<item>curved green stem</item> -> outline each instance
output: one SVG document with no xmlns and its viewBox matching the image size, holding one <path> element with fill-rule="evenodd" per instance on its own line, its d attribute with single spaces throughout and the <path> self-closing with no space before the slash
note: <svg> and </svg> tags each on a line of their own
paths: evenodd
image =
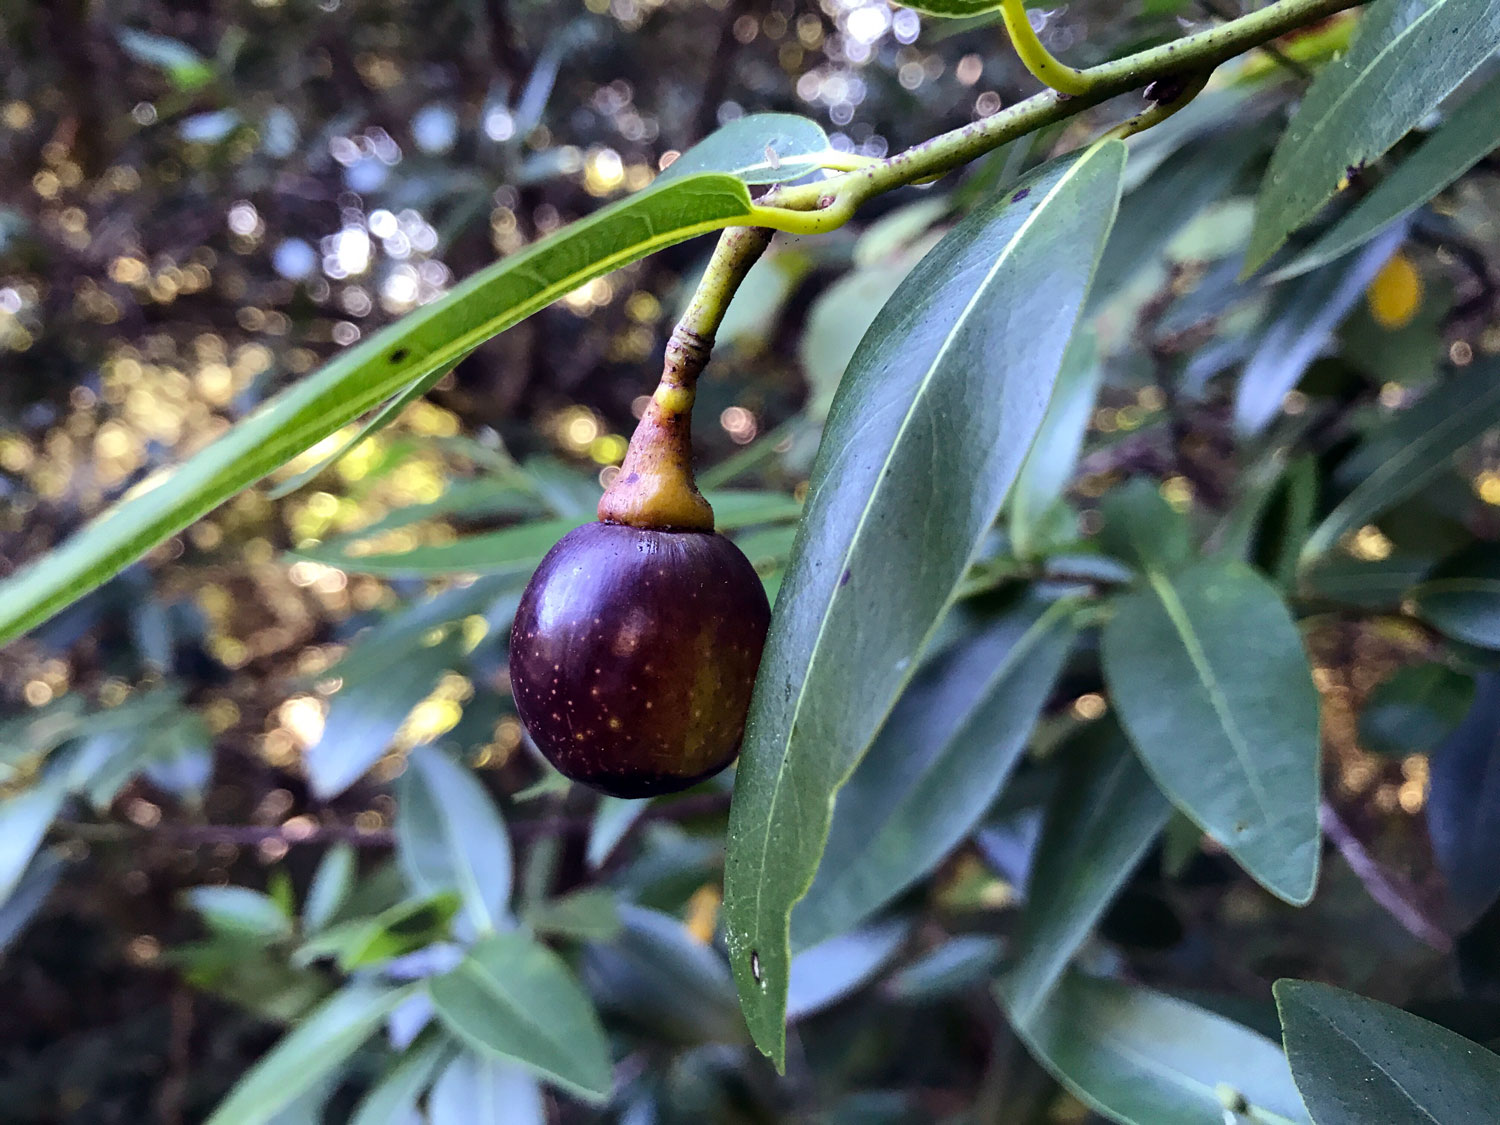
<svg viewBox="0 0 1500 1125">
<path fill-rule="evenodd" d="M 1088 91 L 1073 96 L 1051 89 L 978 121 L 938 136 L 868 166 L 819 182 L 775 189 L 758 201 L 755 222 L 795 234 L 821 234 L 842 224 L 869 198 L 908 184 L 932 178 L 963 165 L 1017 137 L 1078 114 L 1109 99 L 1166 79 L 1209 72 L 1223 62 L 1294 30 L 1350 8 L 1362 6 L 1370 0 L 1280 0 L 1239 19 L 1087 70 Z"/>
<path fill-rule="evenodd" d="M 1046 86 L 1069 95 L 1085 95 L 1093 87 L 1093 80 L 1088 73 L 1068 66 L 1051 54 L 1041 42 L 1027 14 L 1023 0 L 1004 0 L 1001 11 L 1002 17 L 1010 39 L 1018 55 L 1028 71 Z"/>
<path fill-rule="evenodd" d="M 1153 98 L 1152 103 L 1146 110 L 1109 130 L 1101 138 L 1126 139 L 1165 120 L 1186 106 L 1205 88 L 1211 76 L 1211 71 L 1206 71 L 1183 79 L 1174 80 L 1172 87 L 1161 90 L 1159 98 Z M 1148 97 L 1169 79 L 1162 79 L 1147 90 Z"/>
<path fill-rule="evenodd" d="M 866 200 L 899 187 L 934 179 L 989 152 L 1012 139 L 1073 116 L 1114 97 L 1158 83 L 1176 83 L 1179 89 L 1119 128 L 1119 135 L 1130 135 L 1159 122 L 1188 103 L 1217 65 L 1288 33 L 1366 3 L 1370 0 L 1279 0 L 1238 19 L 1084 71 L 1069 71 L 1085 84 L 1083 93 L 1069 94 L 1054 87 L 992 115 L 880 160 L 830 158 L 830 167 L 847 163 L 850 169 L 821 182 L 778 186 L 761 197 L 751 209 L 754 226 L 799 235 L 824 234 L 846 223 Z M 736 238 L 733 230 L 724 235 L 684 322 L 698 335 L 711 339 L 740 279 L 769 242 L 765 229 L 755 239 Z M 1029 30 L 1019 0 L 1006 0 L 1006 9 L 1016 10 Z"/>
</svg>

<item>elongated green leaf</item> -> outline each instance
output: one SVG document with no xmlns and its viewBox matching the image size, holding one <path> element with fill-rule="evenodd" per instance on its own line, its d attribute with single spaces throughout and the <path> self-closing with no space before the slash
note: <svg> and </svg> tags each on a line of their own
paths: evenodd
<svg viewBox="0 0 1500 1125">
<path fill-rule="evenodd" d="M 508 835 L 494 803 L 472 772 L 435 747 L 419 746 L 408 756 L 408 767 L 397 783 L 398 811 L 395 823 L 398 862 L 411 887 L 423 894 L 455 889 L 462 896 L 464 917 L 477 933 L 493 930 L 507 920 L 514 865 Z"/>
<path fill-rule="evenodd" d="M 1229 1106 L 1243 1107 L 1238 1119 L 1273 1125 L 1310 1123 L 1284 1056 L 1275 1043 L 1238 1024 L 1193 1005 L 1150 990 L 1070 972 L 1030 1019 L 1015 1022 L 1016 1030 L 1040 1062 L 1085 1104 L 1123 1125 L 1206 1125 L 1227 1120 Z"/>
<path fill-rule="evenodd" d="M 954 209 L 955 203 L 952 198 L 939 196 L 921 199 L 894 209 L 878 218 L 861 232 L 852 252 L 852 260 L 856 268 L 875 266 L 901 252 L 925 234 L 936 223 Z"/>
<path fill-rule="evenodd" d="M 294 557 L 309 560 L 353 572 L 385 577 L 411 577 L 459 574 L 525 574 L 530 572 L 558 539 L 587 520 L 578 518 L 531 522 L 498 531 L 466 536 L 453 542 L 391 553 L 361 554 L 339 546 L 302 548 L 290 553 Z"/>
<path fill-rule="evenodd" d="M 650 800 L 630 799 L 605 796 L 601 799 L 593 820 L 586 850 L 586 858 L 590 867 L 597 868 L 603 864 L 641 816 L 650 806 Z"/>
<path fill-rule="evenodd" d="M 494 934 L 476 945 L 454 971 L 429 981 L 427 987 L 437 1013 L 448 1029 L 476 1050 L 518 1062 L 588 1101 L 601 1101 L 609 1096 L 612 1080 L 609 1049 L 591 1003 L 557 955 L 518 932 Z"/>
<path fill-rule="evenodd" d="M 1319 867 L 1319 704 L 1297 628 L 1275 589 L 1255 571 L 1238 561 L 1214 557 L 1170 577 L 1149 571 L 1149 589 L 1122 597 L 1101 638 L 1106 681 L 1124 727 L 1156 783 L 1262 885 L 1288 902 L 1303 904 L 1311 898 Z"/>
<path fill-rule="evenodd" d="M 1080 329 L 1069 344 L 1059 373 L 1056 388 L 1036 438 L 1012 490 L 1009 502 L 1009 527 L 1014 551 L 1022 558 L 1032 557 L 1039 549 L 1045 516 L 1062 498 L 1073 475 L 1103 377 L 1103 366 L 1100 362 L 1094 333 Z"/>
<path fill-rule="evenodd" d="M 591 514 L 571 518 L 537 521 L 497 531 L 466 536 L 453 542 L 394 553 L 361 554 L 343 542 L 337 545 L 301 548 L 291 555 L 355 572 L 384 576 L 431 576 L 472 573 L 495 574 L 528 574 L 560 537 L 591 518 Z M 721 532 L 794 518 L 801 512 L 801 505 L 791 496 L 776 492 L 724 491 L 707 496 L 715 510 L 716 528 Z"/>
<path fill-rule="evenodd" d="M 787 1008 L 788 1019 L 797 1020 L 821 1011 L 868 984 L 893 958 L 910 933 L 910 924 L 901 920 L 892 920 L 831 938 L 798 953 L 792 960 Z"/>
<path fill-rule="evenodd" d="M 14 885 L 9 895 L 0 902 L 0 954 L 4 953 L 30 922 L 44 903 L 59 879 L 67 863 L 54 848 L 37 853 Z"/>
<path fill-rule="evenodd" d="M 1393 555 L 1384 560 L 1373 562 L 1360 561 L 1340 554 L 1326 555 L 1301 573 L 1299 580 L 1303 588 L 1312 594 L 1346 604 L 1374 609 L 1397 607 L 1411 587 L 1417 583 L 1431 567 L 1433 560 L 1405 555 Z"/>
<path fill-rule="evenodd" d="M 1472 95 L 1407 158 L 1312 245 L 1274 275 L 1276 281 L 1302 274 L 1358 248 L 1389 225 L 1432 199 L 1500 145 L 1500 75 Z"/>
<path fill-rule="evenodd" d="M 1107 494 L 1100 505 L 1105 522 L 1098 535 L 1098 543 L 1107 554 L 1141 567 L 1170 573 L 1187 565 L 1195 556 L 1192 529 L 1185 515 L 1167 502 L 1156 482 L 1137 476 Z"/>
<path fill-rule="evenodd" d="M 1394 252 L 1405 233 L 1404 225 L 1387 230 L 1349 263 L 1331 264 L 1282 290 L 1246 362 L 1236 389 L 1233 418 L 1236 429 L 1242 435 L 1257 435 L 1279 415 L 1286 394 L 1294 388 L 1325 346 L 1336 328 Z"/>
<path fill-rule="evenodd" d="M 1491 544 L 1478 544 L 1442 561 L 1409 595 L 1418 615 L 1450 637 L 1489 649 L 1500 648 L 1500 552 Z"/>
<path fill-rule="evenodd" d="M 526 486 L 520 470 L 512 470 L 503 478 L 487 476 L 474 479 L 452 481 L 437 500 L 395 508 L 377 520 L 357 530 L 323 540 L 317 544 L 317 550 L 326 551 L 372 538 L 384 532 L 405 527 L 433 518 L 451 515 L 469 518 L 520 517 L 540 518 L 543 510 L 541 503 Z"/>
<path fill-rule="evenodd" d="M 1459 726 L 1475 698 L 1475 678 L 1435 662 L 1400 668 L 1376 686 L 1367 699 L 1358 719 L 1359 742 L 1363 748 L 1394 757 L 1430 752 Z"/>
<path fill-rule="evenodd" d="M 302 926 L 305 933 L 315 933 L 332 922 L 347 899 L 357 872 L 357 859 L 353 846 L 346 842 L 340 842 L 329 848 L 320 861 L 308 890 L 302 911 Z"/>
<path fill-rule="evenodd" d="M 732 174 L 748 184 L 767 184 L 798 179 L 820 168 L 833 154 L 827 135 L 819 124 L 808 118 L 788 113 L 764 113 L 743 117 L 725 125 L 685 152 L 663 171 L 657 182 L 669 182 L 696 174 L 710 172 Z"/>
<path fill-rule="evenodd" d="M 1493 1121 L 1500 1106 L 1500 1056 L 1440 1026 L 1396 1008 L 1327 985 L 1282 979 L 1274 987 L 1291 1069 L 1303 1099 L 1318 1125 L 1480 1125 Z"/>
<path fill-rule="evenodd" d="M 744 183 L 728 175 L 690 176 L 621 201 L 474 275 L 445 296 L 342 354 L 314 375 L 283 392 L 149 489 L 113 508 L 75 537 L 0 584 L 0 645 L 22 633 L 97 586 L 158 543 L 383 400 L 589 280 L 674 243 L 749 218 L 751 206 Z"/>
<path fill-rule="evenodd" d="M 956 936 L 905 966 L 886 980 L 886 993 L 896 999 L 918 1002 L 929 1002 L 961 995 L 970 995 L 993 977 L 1003 958 L 1004 945 L 1000 938 L 985 935 L 965 934 Z"/>
<path fill-rule="evenodd" d="M 997 10 L 1001 7 L 1001 0 L 918 0 L 918 3 L 902 3 L 906 7 L 910 7 L 917 11 L 934 16 L 950 18 L 962 18 L 974 16 Z"/>
<path fill-rule="evenodd" d="M 1450 915 L 1464 928 L 1485 914 L 1500 895 L 1500 866 L 1493 861 L 1500 850 L 1500 674 L 1488 670 L 1476 678 L 1473 704 L 1455 730 L 1437 748 L 1432 758 L 1426 816 L 1433 851 L 1447 884 Z"/>
<path fill-rule="evenodd" d="M 622 927 L 617 900 L 613 892 L 601 887 L 582 889 L 561 897 L 544 901 L 525 911 L 523 921 L 536 932 L 584 940 L 610 940 L 618 936 Z"/>
<path fill-rule="evenodd" d="M 433 370 L 415 381 L 390 400 L 350 438 L 329 456 L 267 492 L 270 499 L 279 499 L 297 490 L 338 463 L 367 438 L 377 434 L 398 417 L 405 408 L 423 397 L 452 370 L 454 365 L 450 364 Z"/>
<path fill-rule="evenodd" d="M 8 898 L 21 879 L 67 795 L 65 777 L 57 770 L 34 782 L 30 788 L 0 800 L 0 904 Z"/>
<path fill-rule="evenodd" d="M 534 1078 L 520 1066 L 471 1052 L 463 1052 L 450 1061 L 438 1077 L 429 1097 L 428 1114 L 431 1125 L 546 1125 L 547 1115 L 541 1092 Z"/>
<path fill-rule="evenodd" d="M 1373 436 L 1351 460 L 1348 471 L 1364 477 L 1311 534 L 1302 551 L 1299 563 L 1303 569 L 1331 550 L 1345 534 L 1360 527 L 1419 490 L 1450 467 L 1454 454 L 1500 421 L 1500 360 L 1475 364 L 1426 395 L 1419 403 L 1398 415 L 1385 430 Z"/>
<path fill-rule="evenodd" d="M 1019 758 L 1075 637 L 1071 602 L 1051 605 L 1028 598 L 984 633 L 927 669 L 903 696 L 867 754 L 838 796 L 821 865 L 808 893 L 792 910 L 792 944 L 800 950 L 853 928 L 935 866 L 970 833 L 994 799 Z"/>
<path fill-rule="evenodd" d="M 270 896 L 247 887 L 233 886 L 202 886 L 192 888 L 184 894 L 188 904 L 199 913 L 210 927 L 222 933 L 254 937 L 267 942 L 290 936 L 292 931 L 291 919 Z"/>
<path fill-rule="evenodd" d="M 1044 167 L 1013 192 L 978 208 L 921 261 L 868 332 L 836 397 L 813 476 L 811 497 L 776 610 L 749 717 L 730 821 L 726 875 L 727 942 L 747 1019 L 758 1044 L 780 1064 L 784 1055 L 789 912 L 811 883 L 831 817 L 831 799 L 865 751 L 955 591 L 986 530 L 992 523 L 1034 437 L 1118 202 L 1124 146 L 1106 141 L 1074 159 Z"/>
<path fill-rule="evenodd" d="M 809 311 L 807 324 L 799 339 L 799 360 L 811 388 L 808 414 L 816 420 L 825 417 L 838 387 L 861 340 L 878 313 L 920 259 L 920 254 L 913 250 L 891 259 L 852 271 L 836 281 L 820 294 Z"/>
<path fill-rule="evenodd" d="M 395 735 L 415 707 L 429 695 L 445 671 L 453 668 L 461 658 L 461 637 L 453 634 L 434 645 L 391 646 L 380 652 L 381 666 L 362 678 L 350 678 L 332 699 L 319 741 L 309 747 L 303 759 L 312 791 L 322 799 L 338 795 L 356 781 L 388 750 Z"/>
<path fill-rule="evenodd" d="M 454 1048 L 451 1040 L 441 1033 L 424 1037 L 422 1041 L 408 1049 L 397 1064 L 364 1095 L 348 1125 L 405 1125 L 416 1120 L 416 1103 Z"/>
<path fill-rule="evenodd" d="M 1070 759 L 1048 810 L 1027 885 L 1026 900 L 1012 952 L 1016 962 L 1005 984 L 1012 1019 L 1026 1023 L 1046 997 L 1113 898 L 1167 822 L 1172 807 L 1149 778 L 1117 725 L 1109 721 L 1089 731 Z"/>
<path fill-rule="evenodd" d="M 365 1042 L 390 1012 L 414 989 L 394 989 L 351 983 L 313 1010 L 243 1077 L 207 1121 L 206 1125 L 261 1125 L 341 1066 Z"/>
<path fill-rule="evenodd" d="M 618 910 L 623 929 L 612 941 L 589 944 L 584 953 L 581 970 L 590 992 L 605 1009 L 667 1041 L 686 1044 L 717 1042 L 743 1044 L 746 1031 L 737 1007 L 734 986 L 727 966 L 717 950 L 695 939 L 678 919 L 636 905 L 622 905 Z"/>
<path fill-rule="evenodd" d="M 1095 306 L 1113 295 L 1143 269 L 1161 261 L 1164 249 L 1176 234 L 1209 205 L 1226 196 L 1249 161 L 1262 155 L 1269 139 L 1262 123 L 1250 129 L 1229 129 L 1196 139 L 1167 156 L 1145 181 L 1127 193 L 1121 203 L 1120 214 L 1101 261 L 1091 300 Z"/>
<path fill-rule="evenodd" d="M 344 972 L 382 963 L 426 947 L 446 936 L 450 922 L 459 910 L 460 900 L 454 892 L 446 891 L 427 898 L 406 899 L 374 917 L 353 919 L 328 928 L 301 946 L 293 956 L 293 963 L 302 967 L 324 958 L 334 959 Z"/>
<path fill-rule="evenodd" d="M 1256 222 L 1245 266 L 1248 273 L 1264 264 L 1293 231 L 1310 219 L 1354 173 L 1385 153 L 1500 46 L 1500 0 L 1378 0 L 1365 13 L 1358 36 L 1345 56 L 1327 65 L 1313 83 L 1272 157 L 1258 200 Z"/>
</svg>

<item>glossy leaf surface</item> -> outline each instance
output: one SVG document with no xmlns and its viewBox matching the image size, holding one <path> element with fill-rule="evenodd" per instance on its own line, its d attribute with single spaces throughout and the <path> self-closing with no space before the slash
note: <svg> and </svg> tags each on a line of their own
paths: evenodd
<svg viewBox="0 0 1500 1125">
<path fill-rule="evenodd" d="M 864 339 L 833 403 L 801 531 L 777 604 L 738 767 L 726 866 L 726 937 L 747 1018 L 759 1045 L 780 1063 L 784 1055 L 789 911 L 810 885 L 828 829 L 832 797 L 861 757 L 950 601 L 984 532 L 993 522 L 1038 426 L 1118 201 L 1124 146 L 1108 141 L 1079 157 L 1047 166 L 1015 191 L 978 208 L 922 260 Z"/>
</svg>

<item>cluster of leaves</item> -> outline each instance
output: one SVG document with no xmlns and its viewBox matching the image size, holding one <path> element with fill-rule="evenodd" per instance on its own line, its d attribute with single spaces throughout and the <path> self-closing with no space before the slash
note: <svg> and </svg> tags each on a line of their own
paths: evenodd
<svg viewBox="0 0 1500 1125">
<path fill-rule="evenodd" d="M 170 954 L 185 980 L 292 1028 L 216 1109 L 212 1122 L 546 1120 L 544 1088 L 630 1121 L 826 1111 L 851 1120 L 1040 1119 L 1053 1091 L 1015 1079 L 998 1044 L 982 1081 L 965 1079 L 946 1034 L 929 1058 L 909 1038 L 952 1019 L 987 1031 L 991 999 L 1037 1064 L 1088 1108 L 1118 1122 L 1483 1120 L 1500 1098 L 1500 1058 L 1439 1023 L 1494 1041 L 1497 813 L 1496 563 L 1484 436 L 1500 419 L 1493 343 L 1495 187 L 1479 163 L 1497 143 L 1495 76 L 1474 73 L 1500 43 L 1496 4 L 1377 2 L 1348 51 L 1301 92 L 1296 73 L 1243 67 L 1129 148 L 1116 140 L 1047 160 L 1054 134 L 1017 141 L 946 194 L 927 194 L 869 225 L 807 314 L 800 345 L 812 388 L 808 410 L 704 476 L 719 516 L 776 594 L 775 618 L 727 818 L 723 780 L 676 801 L 589 803 L 523 753 L 505 768 L 502 803 L 465 764 L 510 713 L 500 672 L 514 600 L 546 547 L 588 515 L 598 488 L 583 472 L 471 450 L 476 475 L 353 536 L 297 547 L 302 561 L 390 578 L 465 578 L 379 617 L 325 674 L 337 688 L 304 766 L 311 794 L 330 801 L 361 781 L 446 672 L 478 684 L 457 725 L 408 753 L 396 784 L 391 862 L 362 865 L 348 842 L 327 848 L 301 896 L 279 871 L 266 890 L 206 885 L 188 895 L 207 936 Z M 749 185 L 801 177 L 829 143 L 813 122 L 752 116 L 716 135 L 650 188 L 503 260 L 274 399 L 198 457 L 3 588 L 6 629 L 22 631 L 189 521 L 382 402 L 405 405 L 485 338 L 621 263 L 750 214 Z M 7 731 L 0 934 L 12 938 L 58 878 L 55 852 L 34 852 L 72 794 L 103 810 L 137 770 L 174 792 L 203 788 L 206 734 L 178 697 L 164 691 L 92 712 L 67 699 Z M 1443 897 L 1402 892 L 1357 840 L 1340 850 L 1413 934 L 1400 937 L 1372 905 L 1329 904 L 1324 828 L 1348 842 L 1346 771 L 1371 757 L 1328 722 L 1336 677 L 1369 673 L 1356 658 L 1307 655 L 1381 630 L 1400 639 L 1408 665 L 1381 683 L 1359 715 L 1361 745 L 1432 766 L 1427 816 Z M 1233 908 L 1293 924 L 1278 902 L 1308 906 L 1307 947 L 1368 932 L 1410 967 L 1451 955 L 1469 1004 L 1428 1008 L 1438 1023 L 1322 984 L 1277 985 L 1283 1045 L 1248 996 L 1282 973 L 1285 955 L 1236 953 L 1235 998 L 1195 964 L 1194 943 L 1234 942 Z M 763 260 L 733 305 L 724 343 L 773 333 L 809 272 L 792 245 Z M 1410 1002 L 1416 985 L 1299 948 L 1293 968 Z M 501 527 L 397 553 L 370 546 L 386 530 L 474 516 Z M 1192 936 L 1144 936 L 1123 919 L 1142 900 L 1173 921 L 1207 899 Z M 784 1064 L 788 1019 L 809 1083 L 775 1083 L 746 1038 Z M 925 1096 L 934 1082 L 963 1090 L 961 1107 Z M 805 506 L 784 485 L 811 473 Z"/>
</svg>

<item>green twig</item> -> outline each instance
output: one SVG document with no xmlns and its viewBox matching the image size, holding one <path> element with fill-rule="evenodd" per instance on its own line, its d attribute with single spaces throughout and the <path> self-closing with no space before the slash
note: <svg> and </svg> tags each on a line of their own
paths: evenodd
<svg viewBox="0 0 1500 1125">
<path fill-rule="evenodd" d="M 984 119 L 930 139 L 898 154 L 823 181 L 773 189 L 753 209 L 756 223 L 797 234 L 815 234 L 832 230 L 848 221 L 862 203 L 879 194 L 951 171 L 1015 138 L 1076 115 L 1107 100 L 1165 79 L 1206 72 L 1222 63 L 1299 28 L 1368 2 L 1364 0 L 1281 0 L 1228 23 L 1080 72 L 1087 80 L 1086 92 L 1071 96 L 1051 89 Z"/>
</svg>

